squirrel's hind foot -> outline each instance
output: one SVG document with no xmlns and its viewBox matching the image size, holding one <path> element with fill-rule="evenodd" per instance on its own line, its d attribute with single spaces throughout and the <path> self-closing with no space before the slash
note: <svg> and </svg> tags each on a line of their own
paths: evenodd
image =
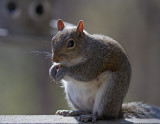
<svg viewBox="0 0 160 124">
<path fill-rule="evenodd" d="M 82 115 L 78 117 L 78 120 L 82 122 L 86 122 L 84 123 L 89 122 L 94 122 L 92 123 L 96 122 L 97 118 L 97 116 L 96 115 L 88 114 L 84 114 L 86 115 Z"/>
<path fill-rule="evenodd" d="M 68 110 L 58 110 L 56 113 L 56 115 L 71 116 L 78 116 L 86 114 L 88 114 L 88 113 L 84 111 L 80 111 L 76 110 L 78 111 Z"/>
</svg>

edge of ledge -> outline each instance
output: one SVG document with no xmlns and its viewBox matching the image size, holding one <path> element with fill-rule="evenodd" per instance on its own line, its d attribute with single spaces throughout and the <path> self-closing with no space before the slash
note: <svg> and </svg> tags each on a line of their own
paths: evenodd
<svg viewBox="0 0 160 124">
<path fill-rule="evenodd" d="M 72 123 L 76 124 L 81 123 L 83 122 L 79 122 L 77 118 L 79 117 L 67 117 L 56 115 L 0 115 L 0 123 L 12 123 L 16 124 L 25 123 L 33 123 L 31 124 L 35 123 L 38 124 L 36 123 L 41 123 L 45 124 L 45 123 L 49 124 L 50 122 L 50 124 L 59 123 Z M 122 119 L 110 121 L 106 120 L 101 120 L 96 122 L 96 123 L 101 124 L 106 124 L 106 123 L 110 124 L 111 122 L 111 124 L 124 123 L 122 124 L 127 123 L 131 123 L 129 124 L 138 123 L 160 123 L 160 119 L 155 118 L 149 119 L 140 119 L 133 118 L 129 119 Z"/>
</svg>

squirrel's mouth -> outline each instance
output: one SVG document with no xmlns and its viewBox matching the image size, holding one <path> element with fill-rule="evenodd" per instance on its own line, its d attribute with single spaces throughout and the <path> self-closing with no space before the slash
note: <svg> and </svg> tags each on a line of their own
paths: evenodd
<svg viewBox="0 0 160 124">
<path fill-rule="evenodd" d="M 62 63 L 68 61 L 68 56 L 64 54 L 57 55 L 54 53 L 52 53 L 52 61 L 58 63 Z"/>
<path fill-rule="evenodd" d="M 67 64 L 70 63 L 71 60 L 64 60 L 62 61 L 58 64 L 65 65 Z"/>
<path fill-rule="evenodd" d="M 70 59 L 66 59 L 61 62 L 60 63 L 60 64 L 68 66 L 73 66 L 85 61 L 86 60 L 82 57 L 76 57 L 78 58 Z"/>
<path fill-rule="evenodd" d="M 55 63 L 60 64 L 66 66 L 73 66 L 80 63 L 85 61 L 85 58 L 84 58 L 80 56 L 79 57 L 72 59 L 66 58 L 60 59 L 56 62 L 52 61 Z"/>
</svg>

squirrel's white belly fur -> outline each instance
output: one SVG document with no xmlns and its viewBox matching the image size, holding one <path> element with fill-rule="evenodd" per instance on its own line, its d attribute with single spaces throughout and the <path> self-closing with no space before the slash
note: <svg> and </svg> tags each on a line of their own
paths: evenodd
<svg viewBox="0 0 160 124">
<path fill-rule="evenodd" d="M 66 95 L 68 101 L 71 106 L 72 107 L 78 110 L 85 111 L 93 112 L 93 108 L 99 107 L 94 104 L 95 99 L 97 102 L 99 97 L 100 98 L 102 94 L 101 90 L 99 90 L 106 87 L 103 85 L 106 85 L 109 78 L 110 72 L 104 72 L 95 79 L 91 81 L 87 82 L 84 82 L 78 81 L 68 76 L 65 76 L 63 80 L 62 80 Z"/>
</svg>

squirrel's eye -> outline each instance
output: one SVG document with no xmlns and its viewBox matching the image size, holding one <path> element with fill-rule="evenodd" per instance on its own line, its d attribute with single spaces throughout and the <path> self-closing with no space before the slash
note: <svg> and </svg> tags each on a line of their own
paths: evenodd
<svg viewBox="0 0 160 124">
<path fill-rule="evenodd" d="M 67 45 L 67 48 L 70 48 L 74 46 L 74 40 L 70 40 Z"/>
</svg>

